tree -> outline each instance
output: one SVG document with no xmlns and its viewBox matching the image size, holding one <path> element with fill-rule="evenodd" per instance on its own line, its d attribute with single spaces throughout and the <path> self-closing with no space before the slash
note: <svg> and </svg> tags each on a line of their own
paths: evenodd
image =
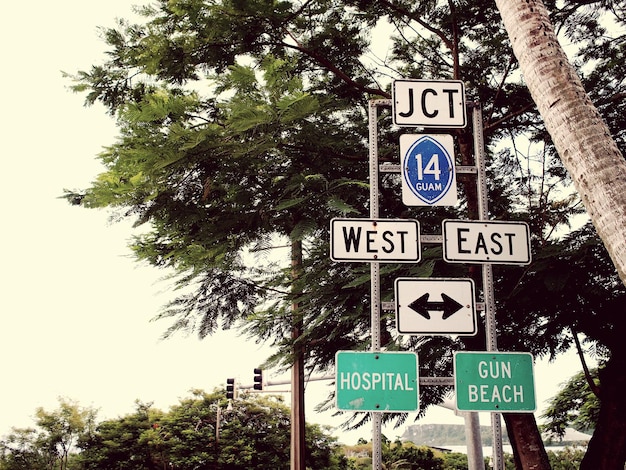
<svg viewBox="0 0 626 470">
<path fill-rule="evenodd" d="M 444 469 L 444 459 L 440 457 L 436 457 L 432 449 L 425 447 L 419 447 L 411 443 L 404 444 L 398 440 L 384 449 L 383 456 L 383 460 L 385 463 L 385 468 L 392 469 L 407 469 L 411 470 L 415 469 L 434 470 Z"/>
<path fill-rule="evenodd" d="M 587 95 L 582 83 L 559 43 L 542 0 L 506 1 L 496 0 L 525 80 L 559 154 L 574 182 L 598 234 L 604 243 L 622 282 L 626 284 L 626 162 L 602 117 Z M 601 408 L 598 425 L 580 468 L 622 468 L 626 459 L 626 408 L 617 398 L 618 390 L 623 390 L 626 380 L 623 375 L 609 373 L 612 369 L 621 366 L 626 358 L 626 348 L 621 344 L 613 344 L 609 361 L 603 370 L 602 397 L 604 404 Z"/>
<path fill-rule="evenodd" d="M 328 220 L 333 216 L 367 214 L 366 101 L 371 97 L 388 97 L 388 77 L 451 78 L 466 80 L 469 94 L 483 103 L 488 112 L 483 126 L 495 172 L 501 156 L 495 146 L 523 135 L 548 146 L 541 162 L 543 172 L 563 181 L 566 172 L 551 157 L 551 143 L 519 74 L 495 6 L 491 1 L 451 2 L 332 2 L 323 0 L 292 3 L 180 0 L 159 3 L 144 10 L 146 25 L 125 24 L 102 32 L 111 49 L 109 62 L 77 75 L 75 90 L 88 92 L 87 102 L 102 101 L 119 120 L 121 138 L 100 156 L 107 169 L 90 189 L 67 193 L 69 200 L 88 207 L 112 207 L 152 229 L 134 242 L 136 256 L 156 266 L 170 266 L 179 273 L 178 284 L 188 289 L 160 315 L 174 320 L 169 332 L 194 329 L 202 338 L 219 327 L 229 327 L 243 320 L 249 334 L 279 346 L 275 362 L 292 363 L 295 350 L 303 350 L 309 369 L 331 366 L 336 350 L 366 348 L 369 334 L 368 275 L 366 268 L 331 263 L 328 257 Z M 622 291 L 609 302 L 591 309 L 592 287 L 581 302 L 570 281 L 566 288 L 554 282 L 548 290 L 570 294 L 573 309 L 555 318 L 546 316 L 536 294 L 525 312 L 504 308 L 499 323 L 499 347 L 555 356 L 572 344 L 570 323 L 577 322 L 579 332 L 610 349 L 621 335 L 621 323 L 613 314 Z M 501 306 L 540 282 L 551 250 L 556 248 L 555 229 L 566 226 L 577 209 L 577 199 L 543 188 L 537 200 L 514 193 L 528 181 L 524 176 L 513 184 L 497 173 L 491 188 L 493 217 L 532 220 L 534 253 L 546 261 L 526 270 L 501 269 Z M 391 349 L 419 349 L 421 367 L 435 375 L 451 375 L 450 350 L 485 348 L 483 331 L 475 339 L 405 338 L 395 336 L 392 316 L 382 319 L 382 344 Z M 386 175 L 381 182 L 382 217 L 416 217 L 426 233 L 435 233 L 442 217 L 475 217 L 470 184 L 464 188 L 459 208 L 430 210 L 407 208 L 399 203 L 397 179 Z M 394 276 L 471 275 L 472 269 L 444 266 L 437 249 L 429 249 L 418 266 L 385 266 L 382 290 L 389 301 Z M 302 264 L 295 280 L 292 270 L 245 262 L 248 250 L 263 254 L 279 236 L 302 249 Z M 623 107 L 619 87 L 598 78 L 611 75 L 619 85 L 620 68 L 607 59 L 588 77 L 598 93 L 614 91 L 613 107 Z M 388 57 L 364 61 L 373 28 L 387 20 L 394 32 Z M 381 125 L 382 159 L 395 162 L 398 130 Z M 472 164 L 471 131 L 456 131 L 460 163 Z M 585 276 L 589 285 L 609 292 L 615 272 L 597 271 L 606 277 Z M 423 388 L 421 402 L 426 406 L 442 399 L 444 387 Z M 575 7 L 558 12 L 563 25 L 578 14 Z M 576 30 L 578 40 L 598 45 L 598 37 Z M 605 112 L 616 131 L 624 114 Z M 607 380 L 625 375 L 616 368 L 607 368 Z M 292 339 L 291 330 L 301 321 L 307 327 Z M 508 421 L 526 419 L 537 435 L 534 419 L 510 416 Z M 600 332 L 593 324 L 612 325 Z M 583 252 L 589 245 L 569 245 Z M 609 394 L 606 405 L 618 398 Z M 391 121 L 386 114 L 380 124 Z"/>
<path fill-rule="evenodd" d="M 7 470 L 102 469 L 155 470 L 174 468 L 181 470 L 235 469 L 289 469 L 289 411 L 280 398 L 248 394 L 231 403 L 225 399 L 223 392 L 206 393 L 200 390 L 194 390 L 191 397 L 185 398 L 166 412 L 153 408 L 151 404 L 137 401 L 134 413 L 96 423 L 94 410 L 80 408 L 76 403 L 63 399 L 58 410 L 51 412 L 38 408 L 35 429 L 14 429 L 10 435 L 0 441 L 0 470 Z M 348 463 L 337 442 L 326 427 L 307 425 L 307 468 L 323 468 L 329 470 L 346 470 Z"/>
<path fill-rule="evenodd" d="M 551 470 L 572 470 L 579 469 L 585 453 L 583 449 L 579 448 L 571 448 L 569 447 L 559 452 L 555 452 L 549 451 L 548 453 L 550 460 Z"/>
<path fill-rule="evenodd" d="M 56 459 L 47 453 L 47 449 L 43 449 L 39 445 L 35 429 L 31 428 L 21 429 L 13 428 L 11 433 L 0 441 L 0 469 L 5 470 L 47 470 L 50 466 L 50 462 Z"/>
<path fill-rule="evenodd" d="M 42 430 L 39 439 L 41 445 L 49 450 L 51 455 L 56 455 L 60 470 L 65 470 L 68 466 L 68 462 L 69 456 L 80 436 L 90 430 L 93 426 L 95 422 L 96 414 L 95 410 L 88 408 L 81 408 L 75 401 L 59 398 L 59 407 L 56 411 L 49 412 L 40 407 L 35 412 L 37 426 Z"/>
<path fill-rule="evenodd" d="M 275 397 L 247 395 L 233 402 L 231 408 L 220 391 L 209 394 L 196 389 L 190 397 L 182 399 L 166 413 L 152 408 L 148 405 L 139 404 L 136 412 L 118 419 L 103 421 L 88 438 L 81 441 L 80 461 L 85 469 L 115 468 L 148 469 L 176 468 L 180 470 L 219 469 L 289 469 L 289 409 Z M 309 425 L 307 431 L 307 467 L 340 470 L 347 468 L 347 461 L 342 455 L 335 439 L 319 426 Z"/>
<path fill-rule="evenodd" d="M 82 408 L 74 401 L 64 398 L 59 398 L 59 407 L 53 411 L 47 411 L 40 407 L 35 412 L 35 428 L 19 429 L 14 428 L 12 433 L 0 442 L 2 450 L 2 457 L 0 464 L 1 470 L 51 470 L 57 468 L 64 470 L 71 468 L 71 456 L 76 450 L 76 444 L 83 435 L 90 432 L 95 424 L 96 412 L 93 408 Z"/>
<path fill-rule="evenodd" d="M 154 431 L 158 437 L 160 430 L 160 423 L 165 415 L 162 411 L 153 408 L 151 404 L 137 401 L 135 412 L 115 420 L 107 420 L 97 424 L 95 429 L 81 438 L 78 444 L 80 451 L 79 459 L 83 468 L 87 469 L 118 468 L 122 467 L 131 470 L 158 469 L 162 468 L 158 451 L 159 442 L 154 440 L 156 436 L 149 431 Z"/>
<path fill-rule="evenodd" d="M 582 372 L 573 376 L 564 384 L 562 388 L 550 401 L 549 406 L 542 416 L 547 421 L 543 428 L 552 437 L 562 439 L 568 426 L 580 431 L 588 433 L 594 429 L 598 421 L 599 407 L 599 401 L 588 381 L 588 377 Z M 591 379 L 594 380 L 594 388 L 597 388 L 597 369 L 593 369 L 590 374 Z"/>
<path fill-rule="evenodd" d="M 467 469 L 467 456 L 463 454 L 444 454 L 426 446 L 417 446 L 411 442 L 402 442 L 398 439 L 392 443 L 384 438 L 382 451 L 383 469 Z M 351 455 L 350 459 L 354 468 L 371 468 L 372 444 L 360 439 L 356 446 L 344 446 L 345 452 L 349 455 Z"/>
<path fill-rule="evenodd" d="M 525 80 L 559 154 L 573 181 L 592 221 L 607 249 L 622 281 L 626 284 L 626 206 L 626 192 L 623 185 L 626 180 L 626 162 L 607 125 L 595 106 L 590 100 L 582 83 L 559 42 L 550 20 L 548 11 L 542 0 L 524 1 L 496 1 Z"/>
</svg>

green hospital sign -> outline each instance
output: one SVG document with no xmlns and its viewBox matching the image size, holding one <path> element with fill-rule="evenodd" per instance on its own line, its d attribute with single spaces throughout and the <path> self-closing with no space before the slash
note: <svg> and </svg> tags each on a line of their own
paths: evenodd
<svg viewBox="0 0 626 470">
<path fill-rule="evenodd" d="M 536 403 L 533 373 L 533 359 L 530 353 L 468 352 L 457 352 L 454 356 L 454 374 L 457 409 L 463 411 L 516 412 L 534 412 L 536 408 Z"/>
<path fill-rule="evenodd" d="M 350 411 L 375 411 L 382 412 L 415 411 L 419 409 L 418 399 L 419 395 L 418 365 L 417 354 L 409 352 L 369 352 L 339 351 L 336 355 L 336 404 L 338 409 Z"/>
</svg>

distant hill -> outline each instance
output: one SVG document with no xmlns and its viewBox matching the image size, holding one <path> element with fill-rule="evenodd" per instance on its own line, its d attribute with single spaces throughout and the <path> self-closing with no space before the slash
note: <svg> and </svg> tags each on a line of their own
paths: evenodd
<svg viewBox="0 0 626 470">
<path fill-rule="evenodd" d="M 410 441 L 418 445 L 439 446 L 466 445 L 465 434 L 465 425 L 428 424 L 418 425 L 409 425 L 401 437 L 401 440 Z M 491 427 L 487 426 L 480 426 L 481 439 L 483 447 L 492 445 L 492 434 Z M 505 428 L 502 429 L 503 437 L 503 443 L 508 445 L 509 441 Z"/>
<path fill-rule="evenodd" d="M 411 425 L 406 428 L 401 440 L 413 442 L 418 445 L 439 446 L 457 446 L 466 444 L 465 435 L 465 425 L 425 424 L 421 425 Z M 587 442 L 592 436 L 582 433 L 567 427 L 563 441 L 550 441 L 546 435 L 545 445 L 570 445 L 576 443 Z M 487 426 L 480 426 L 481 440 L 483 446 L 492 446 L 492 434 L 491 427 Z M 510 444 L 504 425 L 502 429 L 503 439 L 503 444 Z"/>
</svg>

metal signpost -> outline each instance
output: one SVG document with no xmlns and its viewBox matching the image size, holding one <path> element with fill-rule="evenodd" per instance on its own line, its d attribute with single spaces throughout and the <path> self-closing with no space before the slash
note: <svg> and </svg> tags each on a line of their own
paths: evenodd
<svg viewBox="0 0 626 470">
<path fill-rule="evenodd" d="M 416 354 L 411 352 L 369 352 L 339 351 L 336 355 L 336 407 L 341 410 L 352 411 L 397 412 L 419 411 L 419 401 L 418 359 Z"/>
<path fill-rule="evenodd" d="M 497 353 L 497 345 L 492 263 L 527 265 L 531 262 L 529 229 L 526 223 L 489 221 L 482 116 L 479 103 L 466 103 L 462 81 L 396 80 L 393 84 L 393 100 L 371 100 L 369 104 L 370 219 L 332 219 L 331 224 L 331 259 L 344 262 L 369 262 L 371 279 L 371 350 L 367 352 L 339 351 L 336 357 L 336 406 L 342 410 L 372 412 L 372 469 L 382 469 L 381 428 L 383 411 L 416 411 L 419 407 L 418 383 L 431 386 L 455 384 L 457 394 L 457 410 L 467 411 L 466 426 L 469 440 L 476 445 L 468 446 L 468 462 L 472 470 L 482 468 L 483 462 L 478 431 L 477 411 L 491 411 L 493 442 L 493 467 L 498 470 L 504 469 L 500 411 L 531 411 L 536 408 L 532 380 L 532 358 L 529 354 Z M 381 308 L 380 283 L 380 262 L 415 263 L 420 262 L 421 243 L 443 243 L 444 260 L 451 263 L 482 263 L 482 287 L 487 353 L 454 353 L 455 377 L 417 377 L 417 354 L 381 352 L 380 335 Z M 475 335 L 477 331 L 474 281 L 470 279 L 399 278 L 395 280 L 396 325 L 400 334 L 421 335 Z M 476 174 L 479 216 L 478 221 L 446 220 L 442 222 L 442 235 L 420 235 L 418 221 L 407 219 L 379 219 L 379 171 L 401 173 L 403 202 L 408 206 L 456 205 L 457 201 L 456 173 Z M 472 111 L 475 166 L 465 167 L 455 165 L 453 137 L 446 134 L 407 134 L 400 137 L 400 165 L 378 165 L 378 107 L 392 107 L 393 123 L 399 126 L 439 128 L 463 128 L 467 125 L 466 108 Z"/>
<path fill-rule="evenodd" d="M 391 104 L 387 99 L 383 101 L 370 101 L 369 106 L 369 166 L 370 188 L 370 217 L 376 220 L 379 216 L 379 193 L 378 184 L 379 178 L 378 155 L 378 104 Z M 379 352 L 381 347 L 380 338 L 381 305 L 380 290 L 380 265 L 376 262 L 370 262 L 370 281 L 371 303 L 370 309 L 371 341 L 371 352 Z M 382 470 L 382 414 L 378 412 L 371 412 L 372 428 L 372 470 Z"/>
</svg>

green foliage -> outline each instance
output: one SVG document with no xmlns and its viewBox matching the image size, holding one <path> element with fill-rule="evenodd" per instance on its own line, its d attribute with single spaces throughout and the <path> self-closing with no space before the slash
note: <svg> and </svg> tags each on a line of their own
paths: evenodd
<svg viewBox="0 0 626 470">
<path fill-rule="evenodd" d="M 121 136 L 99 156 L 106 169 L 87 190 L 66 192 L 68 201 L 88 207 L 108 207 L 146 227 L 131 245 L 138 260 L 172 270 L 180 295 L 158 316 L 171 322 L 166 335 L 185 330 L 205 337 L 219 328 L 243 326 L 245 334 L 274 343 L 278 352 L 269 362 L 288 365 L 293 357 L 291 304 L 297 302 L 304 330 L 298 340 L 305 348 L 308 369 L 331 367 L 337 349 L 365 349 L 369 343 L 369 274 L 366 266 L 332 263 L 328 256 L 328 223 L 333 216 L 366 217 L 369 207 L 367 101 L 375 97 L 390 97 L 389 82 L 396 77 L 463 79 L 469 97 L 482 103 L 489 168 L 490 217 L 497 219 L 530 221 L 534 262 L 526 268 L 504 267 L 495 269 L 499 348 L 554 356 L 572 346 L 572 330 L 609 351 L 622 346 L 626 325 L 620 312 L 626 295 L 602 246 L 590 227 L 569 234 L 581 207 L 522 80 L 493 2 L 384 2 L 318 0 L 303 2 L 160 0 L 143 9 L 144 24 L 120 23 L 101 32 L 110 49 L 107 62 L 72 76 L 75 91 L 85 93 L 87 103 L 102 102 L 118 120 Z M 624 36 L 604 29 L 606 19 L 624 28 L 624 17 L 617 2 L 564 2 L 549 2 L 556 25 L 569 40 L 587 88 L 623 147 L 626 93 L 623 75 Z M 399 337 L 392 313 L 384 313 L 381 322 L 382 344 L 390 350 L 418 350 L 424 375 L 451 376 L 451 350 L 485 348 L 484 327 L 475 338 Z M 442 218 L 476 218 L 471 186 L 462 177 L 459 208 L 407 208 L 401 202 L 398 175 L 384 174 L 379 183 L 381 217 L 419 218 L 423 233 L 438 233 Z M 395 276 L 468 276 L 467 268 L 443 264 L 440 248 L 426 247 L 420 265 L 385 265 L 380 287 L 384 300 L 391 300 Z M 302 270 L 297 279 L 285 259 L 280 265 L 249 258 L 251 252 L 276 240 L 304 245 Z M 389 112 L 379 116 L 380 160 L 396 162 L 398 129 L 391 126 Z M 459 164 L 473 164 L 471 127 L 454 131 Z M 446 387 L 424 387 L 421 391 L 422 410 L 444 398 Z M 359 426 L 368 420 L 366 415 L 354 417 L 351 424 Z"/>
<path fill-rule="evenodd" d="M 417 446 L 413 444 L 396 441 L 392 444 L 387 442 L 383 459 L 383 468 L 414 468 L 418 469 L 439 468 L 446 470 L 468 470 L 468 459 L 466 454 L 454 452 L 442 452 L 426 446 Z M 548 450 L 548 455 L 552 469 L 569 470 L 578 469 L 584 453 L 584 448 L 576 447 L 568 447 L 557 452 Z M 360 444 L 349 446 L 343 446 L 343 450 L 349 461 L 349 468 L 353 470 L 368 470 L 372 468 L 371 457 L 371 444 L 361 440 Z M 512 454 L 504 454 L 504 465 L 507 470 L 516 470 Z M 490 470 L 490 457 L 485 457 L 485 470 Z"/>
<path fill-rule="evenodd" d="M 443 468 L 446 470 L 469 470 L 468 465 L 468 458 L 466 454 L 455 452 L 443 454 L 444 462 Z"/>
<path fill-rule="evenodd" d="M 451 455 L 450 464 L 451 465 L 458 461 L 464 461 L 455 454 L 444 454 L 426 446 L 417 446 L 411 443 L 403 443 L 399 441 L 391 443 L 383 438 L 382 454 L 382 464 L 384 469 L 421 469 L 419 470 L 456 468 L 448 465 L 447 460 L 448 455 Z M 372 465 L 371 460 L 372 444 L 363 442 L 353 446 L 344 446 L 344 452 L 349 458 L 351 469 L 371 469 Z M 467 468 L 467 459 L 466 456 L 464 466 L 457 468 Z"/>
<path fill-rule="evenodd" d="M 81 442 L 81 461 L 85 468 L 110 468 L 114 465 L 122 465 L 126 468 L 172 467 L 183 470 L 218 468 L 245 469 L 289 468 L 290 413 L 285 405 L 271 397 L 247 396 L 237 400 L 227 407 L 221 393 L 208 394 L 198 390 L 191 397 L 183 399 L 165 414 L 148 406 L 139 405 L 136 413 L 114 420 L 106 421 L 100 424 L 94 433 Z M 318 426 L 310 425 L 307 429 L 307 465 L 313 468 L 341 469 L 347 468 L 334 439 Z"/>
<path fill-rule="evenodd" d="M 383 460 L 388 468 L 399 469 L 418 470 L 437 470 L 444 469 L 444 459 L 436 456 L 432 449 L 425 447 L 419 447 L 409 443 L 402 443 L 398 441 L 397 442 L 383 448 Z"/>
<path fill-rule="evenodd" d="M 56 461 L 57 457 L 56 452 L 51 452 L 48 446 L 42 445 L 42 439 L 39 438 L 35 429 L 31 428 L 21 429 L 13 428 L 11 433 L 0 441 L 0 469 L 5 470 L 46 470 Z"/>
<path fill-rule="evenodd" d="M 578 447 L 567 447 L 567 448 L 559 452 L 548 451 L 548 455 L 550 464 L 552 470 L 575 470 L 579 469 L 586 449 Z"/>
<path fill-rule="evenodd" d="M 59 397 L 59 405 L 57 409 L 49 412 L 39 407 L 35 412 L 35 428 L 27 428 L 23 429 L 13 428 L 11 433 L 0 441 L 0 470 L 47 470 L 55 467 L 61 470 L 70 470 L 76 467 L 76 459 L 73 454 L 77 447 L 78 441 L 83 435 L 92 431 L 95 425 L 96 411 L 90 408 L 82 408 L 74 401 Z"/>
<path fill-rule="evenodd" d="M 113 468 L 120 465 L 131 470 L 150 468 L 154 461 L 158 459 L 159 442 L 158 426 L 164 415 L 161 411 L 153 409 L 151 405 L 137 401 L 135 412 L 115 420 L 108 420 L 100 423 L 93 431 L 82 436 L 79 445 L 80 451 L 79 458 L 83 468 L 90 469 Z"/>
<path fill-rule="evenodd" d="M 598 420 L 600 401 L 588 384 L 584 372 L 580 372 L 569 379 L 555 396 L 550 399 L 548 407 L 542 415 L 546 422 L 543 428 L 551 437 L 562 440 L 566 427 L 572 427 L 577 430 L 586 433 L 592 431 Z M 590 371 L 591 377 L 597 387 L 599 383 L 597 378 L 599 370 L 595 369 Z"/>
<path fill-rule="evenodd" d="M 0 470 L 48 470 L 52 468 L 90 470 L 114 469 L 143 470 L 155 468 L 175 468 L 181 470 L 194 470 L 219 468 L 240 469 L 288 469 L 290 448 L 290 413 L 288 408 L 279 398 L 249 395 L 228 404 L 221 392 L 209 394 L 196 389 L 191 397 L 185 398 L 166 412 L 153 408 L 151 404 L 137 402 L 134 413 L 95 424 L 95 411 L 81 408 L 73 402 L 62 401 L 59 409 L 52 412 L 37 409 L 36 429 L 14 429 L 12 434 L 0 440 Z M 336 441 L 325 428 L 315 425 L 307 425 L 306 446 L 306 467 L 333 470 L 347 470 L 347 462 Z M 84 417 L 90 417 L 88 426 L 85 422 Z M 71 451 L 71 455 L 63 454 L 66 449 Z"/>
</svg>

